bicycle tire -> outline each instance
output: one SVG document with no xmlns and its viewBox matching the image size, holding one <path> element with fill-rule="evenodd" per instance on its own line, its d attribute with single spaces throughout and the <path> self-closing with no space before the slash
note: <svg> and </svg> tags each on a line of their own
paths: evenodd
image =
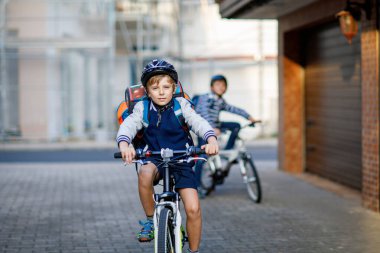
<svg viewBox="0 0 380 253">
<path fill-rule="evenodd" d="M 204 162 L 202 166 L 201 177 L 201 186 L 204 191 L 205 194 L 208 195 L 215 189 L 216 184 L 215 177 L 215 173 L 211 168 L 209 162 Z"/>
<path fill-rule="evenodd" d="M 160 214 L 158 224 L 157 246 L 158 253 L 174 253 L 175 251 L 175 242 L 174 229 L 172 219 L 172 212 L 169 208 L 165 207 L 160 212 Z"/>
<path fill-rule="evenodd" d="M 247 175 L 246 185 L 249 197 L 256 203 L 260 203 L 262 199 L 262 192 L 260 180 L 257 170 L 252 159 L 253 158 L 246 158 L 244 161 L 244 165 L 246 169 L 246 177 Z"/>
</svg>

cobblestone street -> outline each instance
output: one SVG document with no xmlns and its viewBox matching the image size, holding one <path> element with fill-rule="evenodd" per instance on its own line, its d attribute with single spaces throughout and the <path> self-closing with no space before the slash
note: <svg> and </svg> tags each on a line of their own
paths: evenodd
<svg viewBox="0 0 380 253">
<path fill-rule="evenodd" d="M 0 253 L 47 253 L 100 253 L 123 252 L 153 252 L 153 243 L 140 244 L 134 237 L 139 229 L 137 220 L 144 218 L 138 198 L 134 167 L 125 167 L 118 161 L 113 162 L 51 163 L 0 163 Z M 354 198 L 344 198 L 334 193 L 324 190 L 296 177 L 278 171 L 276 162 L 267 160 L 257 162 L 263 186 L 263 201 L 260 205 L 254 203 L 249 199 L 236 166 L 223 186 L 219 186 L 211 196 L 202 200 L 203 222 L 203 237 L 200 252 L 284 252 L 360 252 L 375 253 L 380 251 L 380 216 L 361 207 L 359 201 Z"/>
</svg>

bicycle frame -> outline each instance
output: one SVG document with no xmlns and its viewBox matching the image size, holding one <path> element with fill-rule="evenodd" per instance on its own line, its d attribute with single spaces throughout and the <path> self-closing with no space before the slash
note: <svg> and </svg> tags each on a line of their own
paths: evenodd
<svg viewBox="0 0 380 253">
<path fill-rule="evenodd" d="M 230 161 L 223 167 L 222 164 L 221 157 L 223 156 L 230 159 L 232 158 L 230 157 L 238 159 L 240 161 L 242 157 L 246 154 L 246 148 L 242 139 L 238 138 L 236 141 L 236 148 L 231 150 L 220 150 L 218 154 L 214 156 L 208 158 L 208 161 L 212 170 L 215 172 L 217 170 L 223 170 L 229 165 Z"/>
<path fill-rule="evenodd" d="M 163 188 L 163 193 L 159 194 L 154 194 L 155 207 L 154 218 L 153 216 L 154 224 L 154 234 L 155 238 L 154 243 L 156 253 L 158 252 L 158 242 L 157 238 L 158 232 L 158 222 L 161 210 L 166 207 L 168 207 L 172 210 L 174 219 L 174 230 L 175 252 L 182 252 L 182 248 L 181 231 L 180 227 L 182 223 L 182 218 L 180 213 L 179 208 L 180 197 L 178 193 L 171 190 L 169 169 L 169 165 L 168 163 L 173 155 L 172 150 L 163 150 L 161 153 L 164 163 L 164 167 Z"/>
</svg>

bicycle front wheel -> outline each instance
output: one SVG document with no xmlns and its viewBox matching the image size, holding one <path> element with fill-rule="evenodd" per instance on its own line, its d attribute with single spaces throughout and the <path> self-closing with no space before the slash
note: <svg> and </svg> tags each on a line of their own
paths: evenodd
<svg viewBox="0 0 380 253">
<path fill-rule="evenodd" d="M 158 224 L 157 246 L 158 252 L 159 253 L 174 253 L 175 251 L 175 240 L 173 222 L 173 218 L 172 211 L 168 208 L 163 208 L 160 213 Z"/>
<path fill-rule="evenodd" d="M 259 204 L 262 198 L 262 193 L 260 181 L 258 173 L 252 159 L 247 157 L 244 161 L 245 170 L 246 176 L 246 181 L 245 181 L 249 197 L 255 202 Z"/>
</svg>

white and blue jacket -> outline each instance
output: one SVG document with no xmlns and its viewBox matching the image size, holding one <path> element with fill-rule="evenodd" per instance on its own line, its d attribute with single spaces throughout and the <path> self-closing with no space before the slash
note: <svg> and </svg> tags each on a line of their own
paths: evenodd
<svg viewBox="0 0 380 253">
<path fill-rule="evenodd" d="M 173 107 L 171 107 L 161 113 L 160 119 L 156 108 L 153 103 L 150 103 L 149 114 L 149 122 L 147 126 L 144 120 L 144 104 L 141 100 L 135 106 L 132 113 L 126 118 L 120 126 L 116 139 L 118 143 L 122 141 L 126 141 L 130 144 L 133 139 L 136 135 L 138 131 L 144 128 L 144 139 L 147 144 L 149 149 L 154 150 L 159 150 L 162 148 L 181 149 L 185 149 L 187 144 L 192 145 L 192 141 L 189 132 L 184 130 L 175 114 Z M 192 106 L 189 101 L 181 97 L 176 98 L 172 98 L 177 100 L 181 107 L 181 112 L 186 123 L 190 130 L 191 130 L 205 141 L 212 136 L 216 136 L 210 124 L 193 110 Z"/>
</svg>

